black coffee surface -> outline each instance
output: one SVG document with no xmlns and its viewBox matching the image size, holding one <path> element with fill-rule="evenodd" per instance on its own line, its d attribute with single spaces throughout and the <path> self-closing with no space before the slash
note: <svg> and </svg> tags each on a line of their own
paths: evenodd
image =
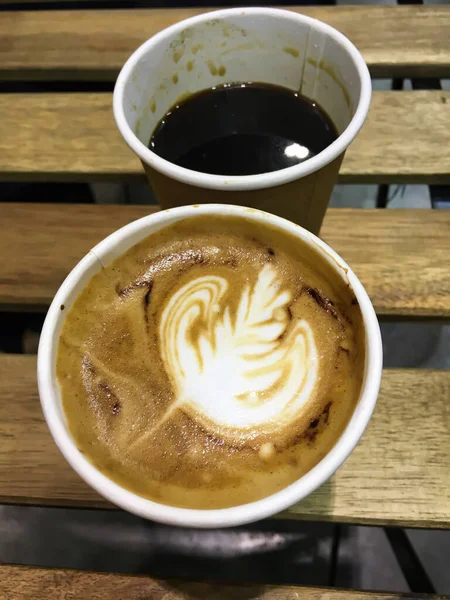
<svg viewBox="0 0 450 600">
<path fill-rule="evenodd" d="M 275 171 L 301 163 L 319 153 L 332 143 L 338 136 L 335 125 L 320 106 L 296 92 L 277 86 L 259 83 L 227 84 L 199 92 L 172 107 L 158 124 L 150 140 L 149 148 L 163 158 L 179 166 L 209 174 L 243 176 Z"/>
</svg>

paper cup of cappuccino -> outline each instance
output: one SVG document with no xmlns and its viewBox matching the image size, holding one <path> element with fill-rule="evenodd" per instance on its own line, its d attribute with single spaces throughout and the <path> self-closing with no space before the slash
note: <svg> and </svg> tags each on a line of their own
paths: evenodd
<svg viewBox="0 0 450 600">
<path fill-rule="evenodd" d="M 124 227 L 108 237 L 95 247 L 78 264 L 68 276 L 57 293 L 50 307 L 42 331 L 38 353 L 38 385 L 44 416 L 55 441 L 60 450 L 77 474 L 105 498 L 116 505 L 139 516 L 169 524 L 195 527 L 231 527 L 265 518 L 280 512 L 300 501 L 329 479 L 354 449 L 365 429 L 375 407 L 382 371 L 381 335 L 374 309 L 363 287 L 349 266 L 329 247 L 312 233 L 284 219 L 256 210 L 231 205 L 199 205 L 178 207 L 147 216 Z M 176 379 L 173 379 L 169 369 L 181 350 L 179 343 L 183 344 L 185 324 L 179 320 L 180 298 L 186 297 L 190 303 L 193 291 L 180 296 L 180 290 L 171 284 L 169 296 L 164 296 L 166 304 L 161 305 L 158 294 L 163 293 L 158 282 L 167 281 L 167 279 L 152 280 L 147 296 L 140 296 L 146 288 L 142 288 L 141 274 L 138 274 L 138 285 L 133 288 L 127 283 L 128 279 L 122 281 L 127 287 L 123 290 L 111 279 L 111 272 L 118 273 L 118 261 L 133 247 L 132 257 L 138 257 L 137 263 L 141 268 L 143 263 L 142 256 L 136 254 L 136 245 L 145 240 L 148 246 L 144 246 L 157 253 L 156 256 L 163 257 L 163 278 L 173 265 L 171 261 L 167 262 L 164 254 L 161 254 L 158 240 L 163 234 L 175 226 L 188 228 L 194 219 L 202 218 L 208 235 L 212 227 L 221 228 L 225 219 L 234 220 L 235 232 L 237 227 L 251 227 L 253 231 L 260 232 L 269 228 L 274 235 L 288 237 L 290 248 L 300 249 L 302 256 L 309 256 L 307 264 L 313 267 L 319 273 L 326 273 L 339 286 L 334 289 L 344 290 L 347 305 L 352 312 L 346 312 L 348 327 L 357 327 L 357 334 L 352 331 L 351 337 L 338 337 L 341 340 L 357 340 L 356 345 L 344 347 L 330 346 L 329 357 L 336 357 L 336 350 L 342 350 L 341 358 L 335 360 L 350 360 L 347 356 L 358 362 L 358 377 L 351 383 L 350 376 L 336 382 L 336 387 L 328 387 L 321 400 L 328 402 L 333 390 L 341 390 L 341 383 L 346 383 L 344 389 L 353 389 L 352 403 L 347 407 L 341 429 L 339 428 L 336 435 L 332 433 L 325 455 L 321 451 L 310 469 L 297 476 L 298 471 L 294 471 L 293 481 L 284 487 L 276 486 L 274 493 L 264 496 L 266 488 L 261 479 L 257 501 L 242 502 L 242 495 L 236 493 L 234 480 L 230 483 L 224 479 L 228 495 L 236 505 L 227 504 L 225 508 L 183 508 L 175 500 L 171 503 L 154 500 L 153 489 L 158 490 L 157 485 L 180 485 L 170 480 L 171 459 L 167 453 L 161 455 L 161 461 L 148 470 L 146 481 L 148 481 L 151 500 L 148 495 L 132 491 L 114 471 L 117 463 L 108 449 L 106 458 L 99 463 L 90 454 L 90 448 L 103 443 L 98 436 L 105 427 L 125 427 L 118 435 L 135 431 L 134 427 L 143 423 L 144 415 L 147 415 L 143 430 L 145 467 L 147 469 L 148 460 L 154 460 L 155 452 L 159 451 L 159 443 L 155 441 L 155 426 L 168 422 L 164 420 L 167 415 L 174 415 L 173 408 L 186 426 L 169 430 L 173 437 L 178 430 L 178 435 L 185 436 L 190 422 L 196 433 L 186 442 L 182 454 L 178 449 L 173 455 L 175 471 L 177 474 L 184 464 L 185 457 L 196 461 L 196 469 L 186 466 L 186 473 L 194 473 L 196 477 L 206 472 L 208 466 L 208 452 L 222 452 L 222 449 L 231 448 L 230 460 L 240 460 L 239 456 L 233 453 L 237 447 L 226 436 L 231 432 L 228 429 L 221 443 L 215 423 L 209 419 L 211 414 L 213 419 L 218 405 L 219 407 L 227 405 L 219 403 L 219 394 L 223 395 L 223 389 L 227 389 L 227 383 L 236 373 L 240 383 L 241 369 L 233 367 L 225 379 L 215 376 L 206 380 L 200 413 L 189 412 L 192 409 L 178 403 L 187 396 L 177 391 Z M 311 316 L 321 310 L 315 303 L 322 306 L 321 318 L 325 319 L 325 330 L 327 340 L 330 337 L 331 326 L 340 331 L 344 326 L 340 317 L 332 314 L 338 304 L 324 300 L 317 289 L 301 288 L 307 297 L 310 294 L 314 298 L 307 301 L 301 317 L 293 317 L 292 308 L 293 297 L 286 296 L 286 289 L 272 278 L 266 287 L 272 295 L 273 317 L 277 321 L 270 326 L 269 336 L 273 335 L 279 344 L 290 344 L 292 339 L 301 345 L 292 347 L 284 356 L 290 361 L 295 359 L 299 363 L 288 368 L 295 379 L 300 371 L 301 385 L 309 380 L 310 375 L 316 368 L 314 365 L 324 360 L 323 346 L 320 346 L 320 356 L 316 353 L 311 364 L 307 356 L 313 356 L 316 350 L 312 350 L 313 354 L 306 354 L 306 359 L 303 358 L 304 349 L 314 347 L 314 338 L 303 338 L 302 328 L 306 327 L 305 310 L 311 310 Z M 242 419 L 243 409 L 252 411 L 252 418 L 261 419 L 272 427 L 268 435 L 280 435 L 288 427 L 291 440 L 285 448 L 293 470 L 301 464 L 292 460 L 292 451 L 309 451 L 310 437 L 304 438 L 304 432 L 310 433 L 312 427 L 317 427 L 318 422 L 312 420 L 312 413 L 298 413 L 306 409 L 294 405 L 300 397 L 298 390 L 313 390 L 308 382 L 305 388 L 293 388 L 293 395 L 286 396 L 287 382 L 292 380 L 291 375 L 283 383 L 265 382 L 267 390 L 281 390 L 284 395 L 282 420 L 279 411 L 274 416 L 267 416 L 266 409 L 272 410 L 273 403 L 270 406 L 266 396 L 262 396 L 262 403 L 255 405 L 253 395 L 244 407 L 239 398 L 236 411 L 230 416 Z M 97 319 L 94 327 L 98 324 L 99 332 L 114 330 L 108 342 L 109 346 L 104 346 L 101 339 L 97 354 L 91 342 L 98 337 L 91 325 L 86 326 L 88 332 L 84 338 L 79 329 L 77 335 L 67 337 L 64 331 L 72 310 L 79 310 L 78 300 L 90 284 L 95 275 L 103 288 L 94 294 L 91 287 L 81 306 L 84 307 L 74 320 L 78 323 L 80 319 L 85 319 L 90 306 L 95 305 L 100 310 L 100 315 L 113 315 L 115 326 L 108 329 L 108 322 Z M 155 364 L 164 366 L 155 368 L 155 373 L 167 381 L 167 406 L 165 406 L 162 421 L 154 413 L 145 412 L 151 404 L 152 386 L 161 385 L 161 379 L 156 384 L 148 369 L 152 369 Z M 246 494 L 249 474 L 255 472 L 255 464 L 259 469 L 261 465 L 258 460 L 266 460 L 276 446 L 258 442 L 258 448 L 245 446 L 250 438 L 242 438 L 244 447 L 250 454 L 250 462 L 246 463 L 247 471 L 243 470 L 241 480 Z M 200 302 L 214 302 L 211 309 L 213 316 L 222 314 L 214 293 L 215 286 L 224 284 L 220 277 L 216 276 L 204 283 L 205 277 L 200 277 L 203 287 L 197 287 L 197 274 L 191 283 L 195 283 Z M 82 352 L 75 355 L 73 372 L 65 368 L 62 371 L 58 361 L 60 351 L 65 352 L 81 339 Z M 130 352 L 120 352 L 121 343 L 135 331 L 139 323 L 143 324 L 143 346 L 136 346 L 136 338 L 131 339 Z M 343 413 L 340 407 L 330 412 L 330 405 L 318 417 L 325 415 L 324 428 L 318 435 L 323 435 L 323 431 L 331 431 L 328 419 L 340 418 Z M 133 357 L 143 358 L 145 348 L 150 352 L 149 340 L 159 339 L 158 343 L 152 342 L 152 351 L 159 353 L 157 359 L 147 360 L 146 371 Z M 202 480 L 201 494 L 206 498 L 206 507 L 211 506 L 211 499 L 216 490 L 210 479 Z M 197 450 L 192 458 L 190 452 L 198 448 L 195 436 L 202 431 L 208 445 L 212 439 L 215 443 L 206 453 Z M 264 286 L 254 293 L 258 305 L 263 312 L 260 321 L 265 324 L 271 322 L 267 316 L 267 301 L 261 302 Z M 251 299 L 245 300 L 245 315 L 251 314 L 252 333 L 250 342 L 255 349 L 254 309 Z M 123 298 L 133 303 L 127 306 L 136 307 L 136 318 L 130 320 L 130 313 L 124 320 L 117 311 L 124 309 Z M 170 338 L 176 345 L 175 350 L 165 354 L 164 334 L 160 332 L 166 331 L 166 324 L 170 322 Z M 294 325 L 289 334 L 278 335 L 280 324 L 285 314 L 289 313 L 288 322 Z M 193 486 L 190 479 L 187 488 L 177 488 L 178 499 L 184 503 L 187 491 L 196 490 L 200 487 L 198 482 Z M 265 378 L 269 368 L 266 347 L 258 351 L 264 362 L 260 371 Z M 74 423 L 71 419 L 80 419 L 80 429 L 84 441 L 75 440 L 74 430 L 70 425 Z M 136 392 L 137 373 L 143 373 L 143 380 L 148 387 L 146 392 Z M 264 254 L 264 269 L 266 269 L 279 247 L 270 248 L 267 256 Z M 142 307 L 150 312 L 144 314 L 160 315 L 153 317 L 155 330 L 149 329 L 149 317 L 142 318 Z M 111 311 L 105 309 L 105 293 L 110 293 L 114 303 Z M 161 479 L 160 468 L 167 462 L 169 470 L 169 479 Z M 238 289 L 235 264 L 230 267 L 230 273 L 233 272 L 234 289 Z M 71 413 L 67 411 L 66 399 L 69 397 L 63 393 L 70 393 L 70 402 L 73 402 Z M 106 448 L 128 438 L 119 437 L 107 443 Z M 272 476 L 274 473 L 278 476 L 278 470 L 267 466 L 267 473 Z M 155 387 L 158 393 L 157 402 L 162 403 L 161 387 Z M 134 277 L 130 264 L 127 262 L 126 273 Z M 119 371 L 115 374 L 114 357 L 117 355 Z M 91 419 L 94 434 L 89 434 L 88 420 Z M 117 421 L 116 408 L 121 407 L 120 419 L 125 421 Z M 191 255 L 192 237 L 186 237 Z M 196 419 L 207 414 L 208 423 Z M 299 419 L 307 418 L 300 431 Z M 149 443 L 157 443 L 148 455 Z M 190 388 L 190 398 L 199 387 Z M 106 362 L 99 353 L 105 348 Z M 334 368 L 324 370 L 333 374 L 337 381 Z M 106 411 L 106 421 L 102 417 L 102 405 Z M 111 464 L 112 472 L 101 467 Z M 132 330 L 122 329 L 127 322 Z M 138 402 L 131 407 L 123 402 Z M 93 388 L 95 394 L 101 394 L 100 396 L 89 396 Z M 142 477 L 139 475 L 134 480 L 142 483 Z M 219 361 L 219 371 L 224 363 L 222 359 Z M 157 306 L 165 306 L 159 314 Z M 126 359 L 126 371 L 121 370 Z M 273 293 L 273 290 L 281 290 L 279 295 Z M 221 455 L 226 462 L 228 454 Z M 126 442 L 127 453 L 131 444 Z M 305 455 L 298 455 L 301 462 Z M 258 426 L 251 425 L 253 432 Z M 128 296 L 129 293 L 136 293 L 136 296 Z M 123 456 L 120 447 L 118 456 Z M 223 463 L 228 470 L 230 464 Z M 284 304 L 291 302 L 288 309 Z M 311 391 L 300 392 L 310 395 Z M 229 356 L 236 356 L 233 350 Z M 76 388 L 79 379 L 81 387 Z M 163 444 L 166 438 L 163 430 Z M 271 437 L 275 444 L 277 438 Z M 114 271 L 108 271 L 110 265 Z M 303 286 L 303 279 L 298 284 Z M 149 304 L 149 295 L 151 291 L 151 299 Z M 202 425 L 198 430 L 196 428 L 201 423 Z M 229 252 L 227 244 L 225 252 Z M 177 244 L 180 242 L 177 234 Z M 171 303 L 176 298 L 176 304 Z M 213 465 L 213 474 L 216 464 Z"/>
<path fill-rule="evenodd" d="M 144 43 L 128 60 L 119 75 L 114 92 L 114 114 L 119 129 L 126 142 L 141 160 L 148 179 L 162 208 L 198 203 L 224 203 L 254 207 L 284 217 L 318 234 L 346 150 L 364 123 L 369 107 L 371 95 L 371 81 L 367 67 L 360 53 L 346 37 L 330 26 L 315 19 L 290 11 L 267 8 L 235 8 L 196 16 L 165 29 Z M 338 138 L 322 151 L 302 163 L 276 171 L 244 176 L 215 175 L 184 168 L 162 158 L 148 148 L 151 137 L 157 125 L 170 109 L 194 93 L 221 85 L 246 82 L 271 84 L 295 91 L 321 106 L 334 123 Z"/>
</svg>

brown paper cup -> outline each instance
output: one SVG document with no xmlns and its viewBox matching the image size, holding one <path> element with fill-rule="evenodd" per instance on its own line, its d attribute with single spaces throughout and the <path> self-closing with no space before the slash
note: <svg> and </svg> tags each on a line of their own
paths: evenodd
<svg viewBox="0 0 450 600">
<path fill-rule="evenodd" d="M 367 67 L 360 54 L 350 41 L 337 31 L 324 23 L 290 11 L 265 8 L 223 10 L 194 17 L 166 29 L 143 44 L 129 59 L 119 75 L 114 93 L 114 112 L 117 124 L 126 141 L 139 157 L 159 202 L 163 208 L 192 204 L 221 203 L 254 207 L 286 218 L 318 234 L 345 151 L 358 132 L 367 115 L 371 96 L 371 83 Z M 187 95 L 225 83 L 233 83 L 253 81 L 283 86 L 299 92 L 322 106 L 334 122 L 339 134 L 338 139 L 316 156 L 298 165 L 274 172 L 240 177 L 205 174 L 180 167 L 161 158 L 147 147 L 150 137 L 159 121 L 171 107 Z"/>
</svg>

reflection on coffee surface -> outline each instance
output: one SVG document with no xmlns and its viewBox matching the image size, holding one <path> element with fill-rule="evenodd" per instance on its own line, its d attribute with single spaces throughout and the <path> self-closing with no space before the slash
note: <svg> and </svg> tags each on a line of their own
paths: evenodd
<svg viewBox="0 0 450 600">
<path fill-rule="evenodd" d="M 318 463 L 340 437 L 358 400 L 364 371 L 365 355 L 362 314 L 352 291 L 319 254 L 286 232 L 240 217 L 197 216 L 175 223 L 146 238 L 93 277 L 75 301 L 64 322 L 57 355 L 57 373 L 69 428 L 81 452 L 110 478 L 131 491 L 164 504 L 193 508 L 222 508 L 257 500 L 288 486 Z"/>
<path fill-rule="evenodd" d="M 179 166 L 201 172 L 222 175 L 244 176 L 275 171 L 296 165 L 315 156 L 337 139 L 338 133 L 331 119 L 319 105 L 296 91 L 274 85 L 259 83 L 237 83 L 222 85 L 193 94 L 171 107 L 158 124 L 150 139 L 149 148 L 162 157 Z"/>
</svg>

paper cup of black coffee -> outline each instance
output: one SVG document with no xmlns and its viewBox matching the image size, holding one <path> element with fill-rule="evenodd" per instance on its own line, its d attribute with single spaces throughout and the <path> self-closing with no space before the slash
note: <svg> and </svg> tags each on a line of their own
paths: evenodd
<svg viewBox="0 0 450 600">
<path fill-rule="evenodd" d="M 126 142 L 141 160 L 148 179 L 162 208 L 198 203 L 226 203 L 255 207 L 289 219 L 318 234 L 346 150 L 363 124 L 368 112 L 371 95 L 371 82 L 367 67 L 360 53 L 346 37 L 332 27 L 315 19 L 290 11 L 267 8 L 235 8 L 196 16 L 165 29 L 144 43 L 127 61 L 118 78 L 114 93 L 114 113 L 117 124 Z M 313 157 L 293 166 L 275 171 L 246 175 L 216 175 L 182 167 L 161 157 L 148 148 L 152 133 L 167 112 L 192 94 L 226 84 L 235 84 L 240 82 L 269 84 L 295 91 L 320 106 L 331 119 L 337 131 L 337 139 Z"/>
<path fill-rule="evenodd" d="M 382 346 L 377 318 L 367 293 L 349 266 L 326 244 L 303 228 L 275 215 L 232 205 L 196 205 L 175 208 L 149 215 L 116 231 L 91 250 L 70 273 L 55 296 L 43 325 L 38 354 L 38 386 L 44 415 L 57 446 L 75 471 L 102 496 L 122 508 L 146 518 L 176 525 L 200 527 L 219 527 L 237 525 L 268 517 L 303 499 L 328 479 L 352 452 L 368 424 L 376 403 L 382 371 Z"/>
</svg>

